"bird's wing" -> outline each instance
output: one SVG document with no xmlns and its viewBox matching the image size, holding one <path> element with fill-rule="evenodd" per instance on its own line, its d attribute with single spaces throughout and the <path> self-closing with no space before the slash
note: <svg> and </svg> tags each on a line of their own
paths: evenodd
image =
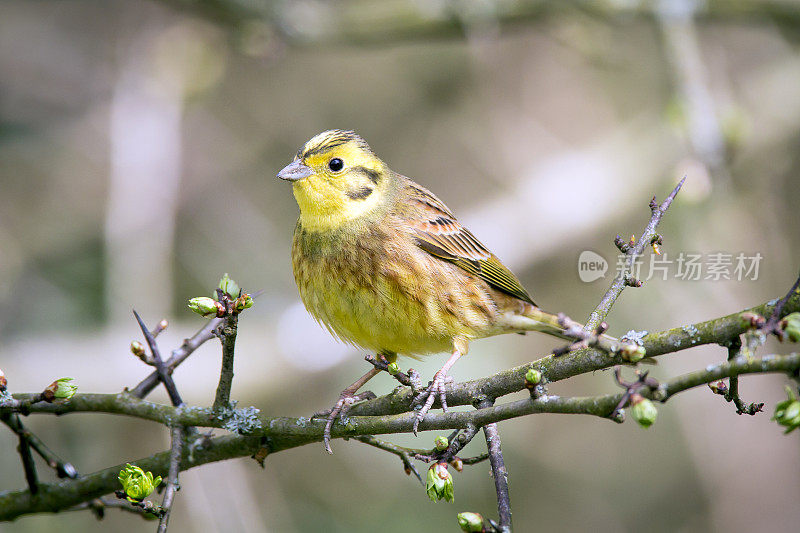
<svg viewBox="0 0 800 533">
<path fill-rule="evenodd" d="M 415 232 L 418 246 L 430 254 L 453 263 L 464 270 L 479 277 L 494 287 L 517 298 L 535 305 L 531 297 L 513 273 L 507 268 L 467 229 L 462 226 L 447 206 L 431 192 L 411 181 L 408 186 L 410 193 L 410 201 L 417 204 L 415 211 L 419 215 L 410 221 Z"/>
</svg>

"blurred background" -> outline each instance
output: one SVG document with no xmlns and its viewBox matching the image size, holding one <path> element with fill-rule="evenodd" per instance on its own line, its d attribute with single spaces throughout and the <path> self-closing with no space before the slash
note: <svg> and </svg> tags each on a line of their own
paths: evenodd
<svg viewBox="0 0 800 533">
<path fill-rule="evenodd" d="M 614 234 L 640 234 L 650 215 L 647 203 L 654 194 L 661 200 L 684 175 L 687 183 L 660 227 L 669 271 L 625 292 L 609 317 L 612 334 L 665 329 L 727 314 L 784 295 L 797 275 L 800 216 L 800 5 L 793 1 L 527 1 L 501 0 L 177 1 L 5 1 L 0 4 L 0 364 L 14 393 L 39 391 L 57 377 L 72 376 L 84 392 L 118 392 L 150 373 L 127 349 L 139 333 L 130 309 L 136 308 L 151 326 L 164 317 L 172 324 L 158 339 L 167 352 L 204 324 L 186 309 L 187 298 L 209 293 L 225 271 L 249 291 L 265 290 L 240 322 L 233 396 L 267 415 L 306 416 L 329 405 L 366 367 L 363 352 L 334 342 L 302 309 L 292 277 L 288 250 L 298 211 L 289 186 L 274 177 L 309 137 L 328 128 L 355 129 L 392 168 L 417 180 L 443 198 L 467 226 L 515 271 L 540 305 L 584 321 L 615 275 Z M 745 401 L 767 402 L 763 415 L 743 416 L 704 387 L 680 395 L 659 409 L 659 421 L 650 429 L 580 416 L 534 415 L 500 425 L 517 531 L 794 531 L 800 521 L 800 457 L 797 434 L 787 436 L 768 418 L 783 395 L 783 376 L 744 377 L 740 390 Z M 268 457 L 264 471 L 248 458 L 210 465 L 184 473 L 169 531 L 456 531 L 456 512 L 468 510 L 496 516 L 495 497 L 487 463 L 456 473 L 456 504 L 433 504 L 395 457 L 355 442 L 334 441 L 332 458 L 318 444 Z M 49 446 L 86 473 L 167 449 L 168 431 L 148 422 L 90 414 L 26 419 Z M 451 373 L 458 380 L 476 378 L 541 357 L 557 343 L 543 336 L 511 336 L 478 341 Z M 102 523 L 87 512 L 23 517 L 0 531 L 153 531 L 155 525 L 111 509 Z M 174 373 L 187 401 L 210 406 L 220 365 L 219 343 L 209 342 Z M 725 359 L 725 349 L 710 345 L 663 357 L 651 375 L 663 379 Z M 26 486 L 11 432 L 0 430 L 0 491 Z M 553 384 L 555 395 L 590 395 L 615 391 L 609 371 Z M 609 263 L 605 277 L 587 283 L 578 274 L 578 256 L 590 249 Z M 696 280 L 679 269 L 680 254 L 700 254 L 703 270 Z M 434 356 L 413 365 L 427 380 L 445 359 Z M 758 272 L 735 276 L 738 255 L 757 260 Z M 417 447 L 431 447 L 435 434 L 389 439 Z M 395 383 L 385 375 L 369 383 L 376 394 L 388 393 Z M 733 259 L 718 277 L 710 263 L 717 252 Z M 465 455 L 484 451 L 477 437 Z M 763 352 L 792 349 L 770 343 Z M 167 402 L 160 389 L 149 398 Z M 54 477 L 40 464 L 42 480 Z"/>
</svg>

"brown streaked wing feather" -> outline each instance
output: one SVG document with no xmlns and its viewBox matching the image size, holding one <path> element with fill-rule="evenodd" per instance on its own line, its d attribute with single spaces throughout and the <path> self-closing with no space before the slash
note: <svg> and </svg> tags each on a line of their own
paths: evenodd
<svg viewBox="0 0 800 533">
<path fill-rule="evenodd" d="M 446 205 L 428 190 L 413 182 L 408 184 L 411 200 L 423 208 L 419 219 L 411 221 L 417 237 L 417 243 L 422 249 L 435 256 L 453 263 L 464 270 L 479 277 L 494 287 L 515 297 L 535 305 L 531 297 L 513 273 L 509 270 L 467 229 L 460 224 Z"/>
</svg>

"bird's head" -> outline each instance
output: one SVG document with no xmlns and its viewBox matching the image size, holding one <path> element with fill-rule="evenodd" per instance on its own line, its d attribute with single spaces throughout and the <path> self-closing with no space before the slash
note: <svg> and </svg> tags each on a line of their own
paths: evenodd
<svg viewBox="0 0 800 533">
<path fill-rule="evenodd" d="M 362 138 L 352 131 L 330 130 L 319 134 L 308 141 L 298 152 L 294 160 L 277 174 L 279 178 L 293 182 L 293 192 L 301 211 L 301 222 L 304 228 L 311 231 L 323 231 L 335 229 L 374 210 L 386 200 L 389 183 L 390 171 L 374 153 Z"/>
</svg>

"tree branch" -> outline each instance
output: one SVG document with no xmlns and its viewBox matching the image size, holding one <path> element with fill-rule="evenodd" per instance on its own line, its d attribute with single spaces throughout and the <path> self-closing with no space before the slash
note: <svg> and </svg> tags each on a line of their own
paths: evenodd
<svg viewBox="0 0 800 533">
<path fill-rule="evenodd" d="M 175 492 L 179 489 L 178 478 L 181 465 L 183 437 L 183 426 L 176 425 L 171 428 L 171 444 L 169 464 L 169 471 L 164 495 L 161 506 L 164 512 L 160 519 L 158 533 L 166 533 L 173 503 Z"/>
<path fill-rule="evenodd" d="M 545 23 L 571 10 L 594 19 L 612 22 L 620 17 L 653 20 L 654 11 L 650 3 L 608 3 L 585 0 L 546 2 L 534 0 L 520 0 L 493 3 L 483 16 L 465 16 L 463 11 L 446 3 L 440 8 L 421 9 L 415 1 L 394 2 L 391 10 L 377 2 L 340 2 L 335 9 L 325 9 L 325 3 L 318 7 L 318 15 L 326 20 L 326 24 L 305 26 L 298 23 L 288 4 L 239 0 L 204 0 L 200 2 L 189 2 L 185 0 L 159 0 L 163 4 L 204 17 L 215 24 L 236 29 L 255 23 L 267 25 L 286 42 L 293 45 L 384 45 L 407 41 L 454 39 L 462 39 L 475 25 L 488 24 L 501 30 L 524 27 L 537 22 Z M 722 22 L 748 23 L 777 23 L 790 26 L 800 26 L 800 9 L 790 2 L 775 0 L 764 0 L 757 2 L 733 2 L 726 0 L 708 0 L 697 14 L 698 20 Z"/>
<path fill-rule="evenodd" d="M 218 328 L 223 319 L 216 318 L 210 320 L 206 325 L 190 338 L 185 340 L 180 347 L 172 351 L 170 358 L 164 363 L 169 374 L 205 342 L 215 337 L 214 331 Z M 133 396 L 140 398 L 146 397 L 159 384 L 159 375 L 157 370 L 154 371 L 129 392 Z"/>
<path fill-rule="evenodd" d="M 531 368 L 539 370 L 548 382 L 555 382 L 577 375 L 612 367 L 623 362 L 620 358 L 597 349 L 589 348 L 558 357 L 548 356 L 527 364 L 500 372 L 488 377 L 456 384 L 447 388 L 448 405 L 471 405 L 474 400 L 482 395 L 498 398 L 524 389 L 524 374 Z M 649 358 L 685 350 L 692 347 L 708 344 L 726 344 L 746 331 L 750 327 L 741 320 L 742 313 L 751 313 L 768 316 L 773 312 L 776 300 L 723 317 L 645 335 L 641 340 Z M 354 406 L 349 414 L 353 416 L 405 412 L 413 395 L 407 388 Z M 795 292 L 781 311 L 781 317 L 800 310 L 800 293 Z"/>
<path fill-rule="evenodd" d="M 156 367 L 156 371 L 159 379 L 163 384 L 169 396 L 173 406 L 180 406 L 184 404 L 164 361 L 161 357 L 157 342 L 154 335 L 146 326 L 138 313 L 134 309 L 133 313 L 138 323 L 150 349 L 153 362 Z"/>
<path fill-rule="evenodd" d="M 499 521 L 497 530 L 502 533 L 510 533 L 512 528 L 512 516 L 508 483 L 508 474 L 502 453 L 499 431 L 496 422 L 483 426 L 484 433 L 496 491 Z M 486 408 L 491 406 L 493 402 L 487 399 L 480 403 L 478 408 Z"/>
<path fill-rule="evenodd" d="M 230 396 L 234 371 L 234 353 L 238 324 L 238 315 L 234 313 L 229 313 L 224 319 L 218 330 L 222 346 L 222 363 L 219 383 L 216 392 L 213 408 L 217 412 L 229 407 L 230 401 Z"/>
<path fill-rule="evenodd" d="M 322 440 L 324 421 L 314 421 L 304 418 L 274 418 L 260 418 L 260 428 L 252 433 L 267 438 L 263 440 L 257 436 L 233 435 L 211 439 L 209 445 L 198 448 L 180 464 L 182 470 L 210 462 L 251 455 L 266 444 L 272 453 Z M 557 396 L 543 396 L 537 399 L 526 399 L 467 412 L 430 413 L 424 423 L 425 429 L 455 429 L 484 426 L 496 422 L 534 413 L 559 413 L 588 414 L 607 418 L 622 397 L 621 393 L 595 397 L 562 398 Z M 39 484 L 39 494 L 33 496 L 28 490 L 0 492 L 0 520 L 9 520 L 23 514 L 58 511 L 111 492 L 117 484 L 117 476 L 122 465 L 117 466 L 73 480 L 67 480 L 57 484 Z M 161 405 L 134 398 L 129 395 L 76 394 L 71 400 L 62 404 L 33 404 L 29 409 L 39 412 L 103 412 L 132 415 L 162 423 L 216 427 L 222 424 L 209 409 Z M 800 369 L 800 352 L 786 355 L 769 355 L 758 358 L 739 358 L 680 376 L 663 384 L 654 392 L 641 391 L 642 395 L 665 401 L 679 392 L 723 378 L 753 373 L 794 373 Z M 335 425 L 333 433 L 337 437 L 410 432 L 415 418 L 413 412 L 400 415 L 376 416 L 350 416 L 346 427 Z M 171 452 L 167 451 L 135 462 L 140 468 L 159 474 L 167 473 Z M 10 409 L 3 401 L 0 410 Z"/>
<path fill-rule="evenodd" d="M 41 439 L 24 427 L 18 415 L 14 414 L 4 414 L 0 419 L 13 431 L 21 438 L 24 436 L 31 448 L 39 454 L 56 473 L 59 478 L 75 478 L 78 474 L 76 469 L 71 463 L 64 461 L 48 448 Z"/>
<path fill-rule="evenodd" d="M 624 267 L 619 273 L 599 303 L 590 315 L 585 326 L 587 332 L 596 329 L 606 318 L 616 300 L 627 286 L 631 285 L 632 279 L 630 275 L 634 262 L 642 255 L 646 246 L 651 245 L 653 240 L 656 236 L 655 230 L 665 213 L 680 190 L 686 178 L 684 177 L 661 204 L 657 206 L 654 196 L 650 204 L 652 214 L 650 220 L 638 241 L 629 245 L 624 245 L 618 242 L 622 239 L 618 236 L 617 241 L 618 248 L 626 254 L 626 261 Z M 634 286 L 640 286 L 641 282 L 633 282 Z"/>
</svg>

